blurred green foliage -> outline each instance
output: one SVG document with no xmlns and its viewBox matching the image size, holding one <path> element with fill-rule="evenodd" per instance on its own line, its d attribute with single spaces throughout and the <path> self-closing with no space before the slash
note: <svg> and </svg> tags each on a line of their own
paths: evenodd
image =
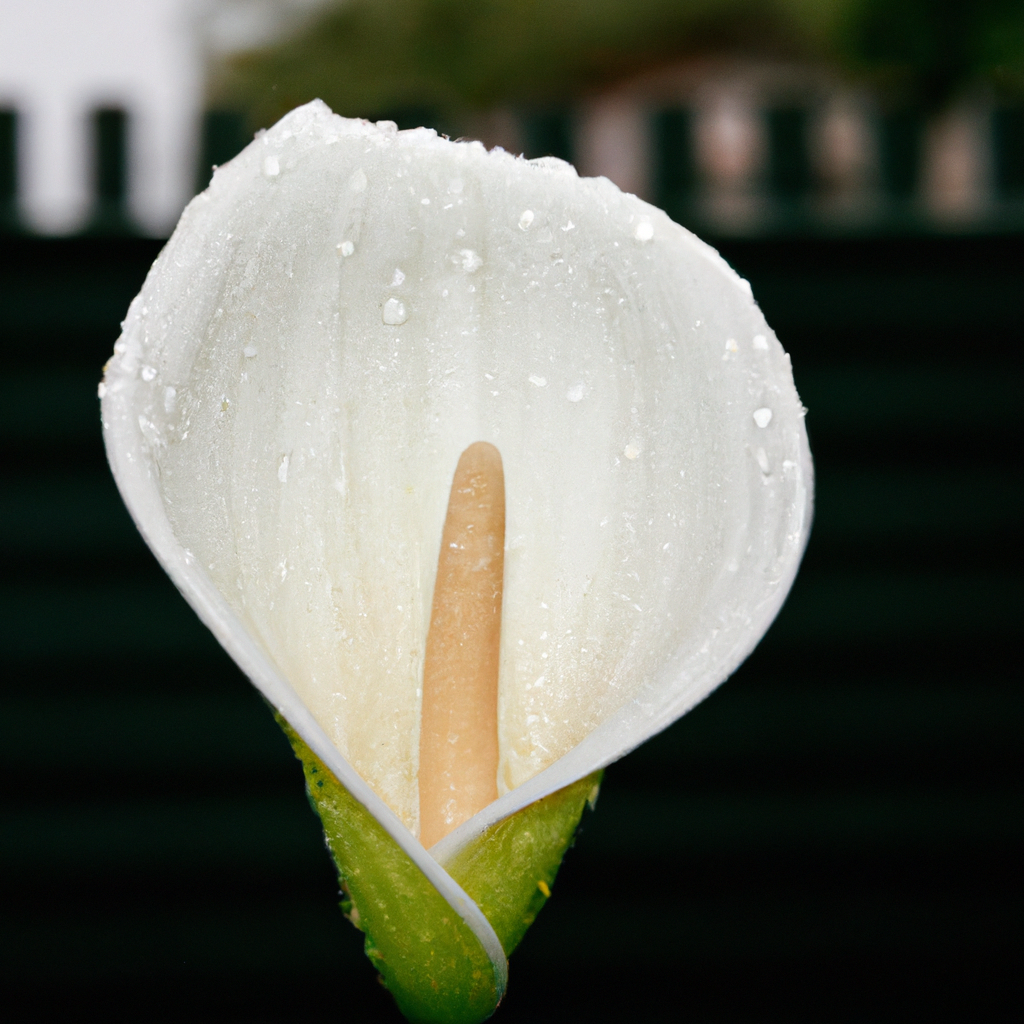
<svg viewBox="0 0 1024 1024">
<path fill-rule="evenodd" d="M 873 85 L 895 101 L 936 107 L 975 82 L 988 82 L 1005 92 L 1024 94 L 1024 3 L 1017 0 L 598 0 L 346 0 L 329 9 L 301 33 L 270 48 L 235 56 L 213 77 L 213 103 L 247 109 L 256 123 L 268 124 L 294 106 L 317 96 L 345 115 L 375 116 L 410 110 L 452 111 L 487 108 L 498 103 L 541 105 L 577 96 L 658 66 L 697 56 L 736 56 L 804 61 L 836 67 Z"/>
<path fill-rule="evenodd" d="M 1024 4 L 1019 0 L 850 0 L 848 13 L 835 40 L 835 50 L 851 70 L 872 78 L 884 96 L 930 108 L 943 106 L 963 88 L 986 82 L 1000 94 L 1018 98 L 1024 94 Z"/>
</svg>

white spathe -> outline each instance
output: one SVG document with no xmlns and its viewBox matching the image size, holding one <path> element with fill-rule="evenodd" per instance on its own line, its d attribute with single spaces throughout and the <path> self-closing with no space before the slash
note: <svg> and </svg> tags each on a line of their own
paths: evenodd
<svg viewBox="0 0 1024 1024">
<path fill-rule="evenodd" d="M 809 529 L 812 471 L 801 407 L 786 357 L 743 282 L 714 251 L 658 211 L 603 179 L 582 179 L 560 160 L 525 161 L 481 146 L 340 118 L 318 101 L 294 111 L 217 172 L 209 189 L 192 202 L 131 308 L 103 386 L 103 419 L 111 466 L 136 521 L 173 579 L 236 660 L 320 756 L 409 850 L 416 850 L 418 728 L 423 653 L 448 490 L 459 454 L 475 440 L 492 441 L 503 455 L 507 491 L 507 544 L 499 708 L 499 799 L 431 851 L 441 860 L 487 824 L 619 757 L 686 711 L 730 674 L 766 631 L 792 583 Z"/>
</svg>

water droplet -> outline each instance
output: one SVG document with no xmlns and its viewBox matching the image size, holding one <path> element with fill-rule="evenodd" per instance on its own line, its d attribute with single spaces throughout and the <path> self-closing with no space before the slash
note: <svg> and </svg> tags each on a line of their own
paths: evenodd
<svg viewBox="0 0 1024 1024">
<path fill-rule="evenodd" d="M 143 381 L 150 382 L 157 376 L 157 370 L 150 366 L 143 366 L 141 370 L 141 376 Z"/>
<path fill-rule="evenodd" d="M 362 168 L 358 168 L 351 176 L 349 180 L 349 188 L 354 192 L 361 192 L 365 190 L 367 186 L 367 176 Z"/>
<path fill-rule="evenodd" d="M 769 346 L 766 336 L 762 334 L 758 334 L 753 337 L 753 348 L 756 350 L 767 350 Z"/>
<path fill-rule="evenodd" d="M 257 350 L 254 345 L 248 343 L 243 349 L 243 353 L 246 358 L 254 358 L 257 354 Z"/>
<path fill-rule="evenodd" d="M 382 315 L 383 322 L 388 325 L 400 325 L 405 323 L 409 317 L 404 303 L 397 298 L 391 297 L 384 304 Z"/>
<path fill-rule="evenodd" d="M 106 387 L 105 382 L 101 381 L 98 385 L 97 392 L 98 398 L 103 399 L 106 393 Z"/>
<path fill-rule="evenodd" d="M 585 386 L 581 383 L 577 383 L 567 390 L 566 397 L 569 401 L 575 403 L 581 401 L 585 394 Z"/>
<path fill-rule="evenodd" d="M 533 374 L 528 377 L 529 382 L 538 387 L 544 387 L 547 385 L 547 381 L 545 377 Z"/>
<path fill-rule="evenodd" d="M 623 453 L 628 460 L 635 460 L 639 455 L 641 450 L 635 443 L 630 443 L 625 448 Z"/>
<path fill-rule="evenodd" d="M 468 273 L 472 273 L 479 269 L 483 263 L 482 259 L 475 250 L 469 249 L 462 249 L 459 253 L 459 261 L 463 270 Z"/>
<path fill-rule="evenodd" d="M 772 418 L 773 414 L 771 408 L 763 407 L 754 411 L 753 418 L 757 426 L 762 429 L 768 426 Z"/>
<path fill-rule="evenodd" d="M 427 206 L 430 205 L 431 201 L 428 197 L 425 197 L 421 199 L 421 205 Z"/>
<path fill-rule="evenodd" d="M 164 442 L 160 431 L 156 424 L 140 414 L 138 417 L 139 426 L 145 440 L 152 447 L 162 447 Z"/>
<path fill-rule="evenodd" d="M 280 483 L 284 484 L 287 480 L 289 465 L 289 457 L 287 454 L 282 457 L 278 467 L 277 476 Z"/>
<path fill-rule="evenodd" d="M 533 222 L 535 218 L 534 212 L 528 208 L 521 213 L 518 223 L 521 230 L 527 230 Z"/>
<path fill-rule="evenodd" d="M 393 287 L 398 287 L 405 281 L 406 277 L 405 273 L 401 269 L 397 268 L 394 271 L 393 277 L 390 286 Z"/>
<path fill-rule="evenodd" d="M 280 175 L 280 161 L 277 155 L 270 155 L 265 158 L 263 162 L 263 172 L 266 177 L 271 178 Z"/>
<path fill-rule="evenodd" d="M 163 401 L 165 412 L 169 414 L 174 413 L 176 402 L 176 388 L 169 386 L 164 389 L 164 397 Z"/>
<path fill-rule="evenodd" d="M 769 475 L 771 471 L 771 466 L 764 448 L 759 447 L 755 453 L 756 460 L 763 474 Z"/>
<path fill-rule="evenodd" d="M 348 239 L 338 244 L 337 249 L 343 257 L 348 257 L 354 254 L 354 243 Z"/>
<path fill-rule="evenodd" d="M 733 338 L 728 338 L 725 343 L 725 352 L 723 355 L 723 361 L 733 358 L 738 351 L 738 346 L 736 340 Z"/>
<path fill-rule="evenodd" d="M 654 235 L 654 225 L 647 219 L 641 219 L 634 229 L 634 235 L 637 240 L 644 242 L 651 240 Z"/>
</svg>

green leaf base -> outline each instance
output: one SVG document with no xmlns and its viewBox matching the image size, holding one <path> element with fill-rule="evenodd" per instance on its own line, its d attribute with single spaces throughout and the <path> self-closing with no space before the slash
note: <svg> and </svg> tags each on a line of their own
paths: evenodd
<svg viewBox="0 0 1024 1024">
<path fill-rule="evenodd" d="M 275 715 L 303 766 L 309 800 L 321 821 L 346 899 L 341 906 L 349 920 L 366 934 L 365 951 L 406 1018 L 414 1024 L 476 1024 L 492 1015 L 503 993 L 498 990 L 494 966 L 476 935 L 368 810 L 353 797 L 280 715 Z M 595 801 L 601 775 L 600 771 L 546 797 L 491 827 L 442 865 L 481 909 L 494 929 L 507 956 L 516 947 L 548 897 L 564 853 L 570 845 L 585 805 Z"/>
<path fill-rule="evenodd" d="M 481 909 L 498 935 L 507 957 L 515 949 L 549 897 L 561 862 L 573 839 L 585 806 L 595 805 L 603 772 L 599 771 L 547 796 L 492 826 L 442 865 Z"/>
</svg>

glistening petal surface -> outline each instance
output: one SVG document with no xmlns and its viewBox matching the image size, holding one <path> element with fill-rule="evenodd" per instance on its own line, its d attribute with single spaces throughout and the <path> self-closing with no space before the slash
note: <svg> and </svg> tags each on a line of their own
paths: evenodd
<svg viewBox="0 0 1024 1024">
<path fill-rule="evenodd" d="M 801 412 L 786 357 L 743 283 L 711 250 L 657 211 L 601 179 L 582 179 L 558 160 L 527 162 L 421 131 L 401 133 L 335 117 L 321 104 L 309 104 L 286 118 L 215 175 L 211 188 L 194 201 L 131 310 L 108 376 L 104 415 L 112 447 L 145 465 L 148 494 L 125 494 L 144 530 L 157 505 L 181 554 L 168 568 L 188 597 L 213 588 L 223 604 L 217 635 L 242 634 L 274 668 L 343 758 L 415 833 L 419 679 L 447 488 L 460 451 L 477 439 L 495 443 L 505 462 L 508 495 L 505 612 L 501 645 L 499 814 L 540 787 L 557 788 L 620 755 L 704 696 L 745 656 L 775 615 L 795 571 L 808 526 L 811 472 Z"/>
</svg>

